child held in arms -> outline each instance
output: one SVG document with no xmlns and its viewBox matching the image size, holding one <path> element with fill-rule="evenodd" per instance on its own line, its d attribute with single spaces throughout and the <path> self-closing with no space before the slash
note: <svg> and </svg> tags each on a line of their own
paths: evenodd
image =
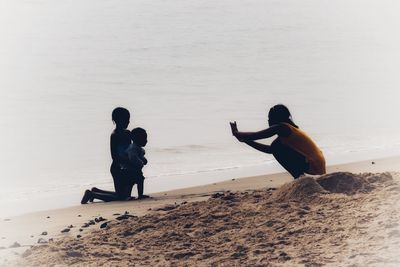
<svg viewBox="0 0 400 267">
<path fill-rule="evenodd" d="M 147 135 L 146 131 L 142 128 L 134 128 L 131 132 L 131 138 L 132 142 L 127 149 L 126 152 L 128 156 L 128 164 L 125 166 L 128 170 L 129 176 L 133 178 L 133 183 L 137 184 L 138 195 L 138 199 L 148 198 L 149 196 L 143 194 L 144 188 L 144 181 L 145 177 L 144 177 L 142 169 L 148 162 L 145 156 L 145 151 L 143 147 L 145 147 L 147 143 Z"/>
</svg>

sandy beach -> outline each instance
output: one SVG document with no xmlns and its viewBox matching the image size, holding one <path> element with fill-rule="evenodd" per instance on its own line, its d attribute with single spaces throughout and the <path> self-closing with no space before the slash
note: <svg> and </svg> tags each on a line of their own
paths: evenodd
<svg viewBox="0 0 400 267">
<path fill-rule="evenodd" d="M 396 249 L 400 241 L 399 210 L 400 179 L 398 175 L 400 156 L 332 166 L 327 171 L 334 174 L 321 177 L 308 177 L 294 181 L 285 173 L 229 180 L 224 182 L 154 194 L 151 199 L 136 201 L 79 205 L 70 208 L 33 213 L 6 219 L 0 222 L 1 232 L 1 263 L 6 266 L 70 265 L 109 266 L 125 266 L 130 265 L 157 266 L 247 266 L 288 265 L 313 266 L 330 265 L 379 266 L 383 264 L 397 266 Z"/>
</svg>

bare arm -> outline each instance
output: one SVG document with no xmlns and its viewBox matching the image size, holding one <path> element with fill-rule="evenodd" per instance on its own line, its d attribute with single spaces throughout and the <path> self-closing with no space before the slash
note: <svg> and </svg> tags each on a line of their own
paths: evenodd
<svg viewBox="0 0 400 267">
<path fill-rule="evenodd" d="M 253 141 L 245 141 L 246 144 L 254 148 L 255 149 L 265 153 L 272 154 L 272 150 L 270 145 L 267 145 L 263 144 Z"/>
<path fill-rule="evenodd" d="M 282 124 L 280 124 L 274 125 L 266 129 L 256 132 L 240 132 L 238 131 L 236 122 L 230 123 L 231 127 L 232 133 L 239 141 L 244 142 L 252 141 L 271 137 L 275 135 L 281 135 L 286 136 L 290 134 L 290 129 L 286 126 Z"/>
</svg>

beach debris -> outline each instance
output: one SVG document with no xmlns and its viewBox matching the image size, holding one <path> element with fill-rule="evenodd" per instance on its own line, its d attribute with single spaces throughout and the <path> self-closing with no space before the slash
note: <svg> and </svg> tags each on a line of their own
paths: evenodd
<svg viewBox="0 0 400 267">
<path fill-rule="evenodd" d="M 95 221 L 93 220 L 91 220 L 87 223 L 90 225 L 95 225 Z"/>
<path fill-rule="evenodd" d="M 95 222 L 97 223 L 107 220 L 105 219 L 104 218 L 100 216 L 101 217 L 95 218 Z"/>
<path fill-rule="evenodd" d="M 122 214 L 119 213 L 114 213 L 113 216 L 118 216 Z"/>
<path fill-rule="evenodd" d="M 43 238 L 39 238 L 37 242 L 39 244 L 46 244 L 49 242 Z"/>
<path fill-rule="evenodd" d="M 376 162 L 372 161 L 371 164 L 374 165 L 375 163 Z"/>
<path fill-rule="evenodd" d="M 172 204 L 168 204 L 170 205 L 167 205 L 163 207 L 157 208 L 156 211 L 169 211 L 174 209 L 178 206 Z"/>
<path fill-rule="evenodd" d="M 75 227 L 73 225 L 69 225 L 69 226 L 67 227 L 71 229 Z"/>
<path fill-rule="evenodd" d="M 77 235 L 77 238 L 81 238 L 82 236 L 81 235 Z"/>
<path fill-rule="evenodd" d="M 45 231 L 40 234 L 43 236 L 45 236 L 49 234 L 47 233 L 49 232 Z"/>
<path fill-rule="evenodd" d="M 82 225 L 82 228 L 88 228 L 90 225 L 88 223 L 84 223 L 86 224 Z"/>
<path fill-rule="evenodd" d="M 233 200 L 235 199 L 235 195 L 232 193 L 228 193 L 230 194 L 226 194 L 221 197 L 222 200 L 228 200 L 226 201 Z M 229 192 L 228 190 L 227 192 Z"/>
<path fill-rule="evenodd" d="M 151 211 L 152 209 L 153 208 L 149 208 L 148 211 Z"/>
<path fill-rule="evenodd" d="M 100 226 L 100 229 L 106 228 L 108 226 L 108 222 L 104 222 L 106 223 L 102 223 Z"/>
<path fill-rule="evenodd" d="M 64 229 L 60 232 L 62 233 L 66 233 L 70 232 L 70 228 L 65 228 L 67 229 Z"/>
<path fill-rule="evenodd" d="M 50 219 L 52 217 L 48 216 L 47 215 L 47 219 Z"/>
<path fill-rule="evenodd" d="M 183 205 L 184 205 L 188 203 L 189 202 L 185 201 L 180 204 Z"/>
<path fill-rule="evenodd" d="M 233 178 L 232 181 L 235 181 L 237 179 Z"/>
<path fill-rule="evenodd" d="M 219 198 L 225 195 L 224 194 L 224 193 L 223 193 L 218 192 L 213 194 L 212 193 L 211 198 Z"/>
<path fill-rule="evenodd" d="M 121 220 L 125 220 L 129 218 L 132 218 L 137 217 L 132 215 L 126 214 L 124 215 L 122 215 L 118 217 L 116 217 L 116 220 L 120 221 Z"/>
<path fill-rule="evenodd" d="M 79 231 L 82 232 L 83 230 L 84 229 L 80 228 Z"/>
<path fill-rule="evenodd" d="M 83 216 L 79 214 L 78 217 L 82 217 Z"/>
<path fill-rule="evenodd" d="M 130 212 L 126 211 L 125 210 L 124 215 L 128 215 L 129 213 Z"/>
<path fill-rule="evenodd" d="M 11 246 L 8 247 L 11 248 L 18 248 L 22 246 L 17 242 L 14 242 Z"/>
</svg>

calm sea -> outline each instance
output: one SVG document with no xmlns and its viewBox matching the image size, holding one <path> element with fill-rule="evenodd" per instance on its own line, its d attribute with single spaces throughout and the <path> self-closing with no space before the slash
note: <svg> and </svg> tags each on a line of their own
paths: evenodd
<svg viewBox="0 0 400 267">
<path fill-rule="evenodd" d="M 329 164 L 399 154 L 400 150 L 399 102 L 400 68 L 399 2 L 386 0 L 218 0 L 1 0 L 0 5 L 0 173 L 1 180 L 0 217 L 30 211 L 61 207 L 78 204 L 84 189 L 93 186 L 112 188 L 110 173 L 109 136 L 112 130 L 111 111 L 115 106 L 124 106 L 132 112 L 130 128 L 140 126 L 146 128 L 149 134 L 147 152 L 149 163 L 145 170 L 147 181 L 146 192 L 152 192 L 207 183 L 237 176 L 275 172 L 281 170 L 269 155 L 259 153 L 237 142 L 230 134 L 229 121 L 236 120 L 240 130 L 251 131 L 266 128 L 268 108 L 274 104 L 284 103 L 291 109 L 295 121 L 313 137 L 324 151 Z"/>
</svg>

